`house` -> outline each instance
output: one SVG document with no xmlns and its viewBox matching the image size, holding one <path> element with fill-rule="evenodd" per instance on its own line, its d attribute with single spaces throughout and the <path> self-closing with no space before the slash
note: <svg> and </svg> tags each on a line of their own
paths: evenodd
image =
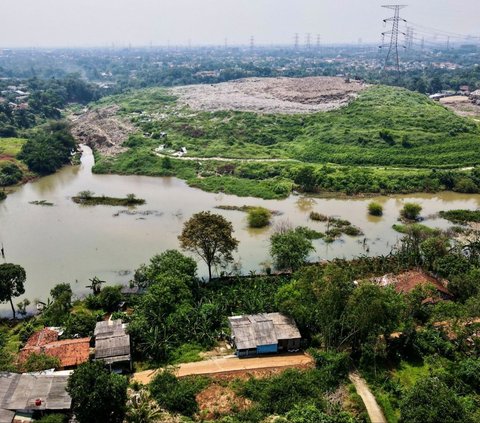
<svg viewBox="0 0 480 423">
<path fill-rule="evenodd" d="M 60 362 L 59 369 L 67 370 L 72 369 L 89 360 L 90 354 L 90 337 L 84 338 L 58 340 L 59 334 L 58 330 L 51 328 L 45 328 L 32 335 L 19 353 L 18 359 L 20 363 L 26 361 L 31 354 L 44 354 L 58 358 Z"/>
<path fill-rule="evenodd" d="M 371 281 L 382 286 L 392 286 L 396 292 L 405 294 L 410 292 L 420 286 L 429 286 L 433 287 L 439 297 L 444 300 L 451 299 L 452 295 L 447 288 L 448 282 L 438 279 L 419 269 L 415 269 L 398 274 L 387 274 L 376 278 L 372 278 Z M 426 299 L 425 302 L 430 302 L 434 299 Z"/>
<path fill-rule="evenodd" d="M 132 370 L 130 340 L 130 336 L 126 332 L 127 325 L 122 323 L 121 319 L 97 322 L 94 333 L 95 341 L 95 360 L 101 360 L 112 369 L 125 370 Z"/>
<path fill-rule="evenodd" d="M 480 89 L 471 93 L 469 97 L 471 101 L 475 104 L 476 104 L 480 105 Z"/>
<path fill-rule="evenodd" d="M 46 372 L 19 374 L 4 372 L 0 372 L 0 423 L 11 423 L 18 412 L 24 416 L 32 416 L 36 413 L 40 414 L 47 411 L 65 412 L 69 411 L 71 407 L 71 398 L 67 393 L 66 388 L 70 372 Z"/>
<path fill-rule="evenodd" d="M 232 339 L 236 349 L 237 356 L 241 357 L 261 354 L 283 352 L 300 349 L 301 335 L 294 321 L 281 313 L 266 313 L 264 314 L 233 316 L 228 318 L 232 334 Z"/>
</svg>

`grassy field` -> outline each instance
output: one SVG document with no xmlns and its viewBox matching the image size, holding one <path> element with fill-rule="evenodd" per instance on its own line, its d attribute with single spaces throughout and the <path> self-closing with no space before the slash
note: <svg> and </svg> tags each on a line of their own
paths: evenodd
<svg viewBox="0 0 480 423">
<path fill-rule="evenodd" d="M 26 141 L 25 139 L 17 138 L 0 138 L 0 161 L 2 156 L 16 157 L 19 153 L 22 147 Z"/>
<path fill-rule="evenodd" d="M 303 168 L 309 166 L 315 180 L 313 192 L 344 192 L 348 194 L 435 191 L 456 186 L 447 186 L 439 175 L 432 173 L 432 169 L 440 170 L 455 169 L 455 179 L 463 178 L 463 193 L 480 189 L 476 182 L 469 188 L 471 173 L 457 169 L 478 165 L 480 155 L 480 127 L 471 119 L 457 116 L 453 112 L 421 95 L 400 88 L 377 86 L 362 92 L 357 99 L 344 108 L 328 112 L 292 115 L 271 115 L 232 111 L 210 112 L 194 111 L 178 105 L 175 98 L 162 88 L 142 90 L 104 99 L 95 106 L 101 107 L 116 104 L 120 106 L 119 114 L 127 117 L 139 128 L 139 134 L 130 137 L 126 144 L 130 150 L 114 158 L 100 157 L 94 170 L 101 173 L 140 174 L 157 176 L 175 175 L 187 180 L 192 185 L 208 191 L 272 198 L 284 198 L 294 188 L 303 185 L 298 180 Z M 185 146 L 188 157 L 211 158 L 211 161 L 166 160 L 155 155 L 153 150 L 163 144 L 162 154 L 171 155 Z M 278 161 L 248 162 L 249 159 L 278 159 Z M 239 160 L 222 162 L 222 158 Z"/>
</svg>

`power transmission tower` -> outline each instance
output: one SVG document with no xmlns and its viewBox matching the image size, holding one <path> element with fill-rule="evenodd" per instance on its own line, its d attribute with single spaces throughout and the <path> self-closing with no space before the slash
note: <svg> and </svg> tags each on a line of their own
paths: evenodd
<svg viewBox="0 0 480 423">
<path fill-rule="evenodd" d="M 409 27 L 411 26 L 407 27 L 406 38 L 405 36 L 406 48 L 410 51 L 413 47 L 414 34 L 414 30 L 413 27 Z"/>
<path fill-rule="evenodd" d="M 309 49 L 311 48 L 311 35 L 312 34 L 308 33 L 306 35 L 306 48 Z"/>
<path fill-rule="evenodd" d="M 255 43 L 254 36 L 251 36 L 250 39 L 250 50 L 252 50 L 253 52 L 255 45 Z"/>
<path fill-rule="evenodd" d="M 319 49 L 320 49 L 321 39 L 321 38 L 320 34 L 317 34 L 316 37 L 316 48 Z"/>
<path fill-rule="evenodd" d="M 390 42 L 388 48 L 388 52 L 386 56 L 385 61 L 384 67 L 387 67 L 389 60 L 393 56 L 397 71 L 399 74 L 400 70 L 399 51 L 398 52 L 399 42 L 399 34 L 405 35 L 406 34 L 399 30 L 400 22 L 406 22 L 406 20 L 400 17 L 400 10 L 406 7 L 406 5 L 383 5 L 382 7 L 389 9 L 394 11 L 394 16 L 390 18 L 384 19 L 383 23 L 392 22 L 392 29 L 388 31 L 383 32 L 382 35 L 390 35 Z M 383 45 L 380 47 L 383 48 L 387 46 Z"/>
<path fill-rule="evenodd" d="M 299 46 L 299 34 L 297 33 L 295 33 L 294 38 L 294 48 L 297 50 Z"/>
</svg>

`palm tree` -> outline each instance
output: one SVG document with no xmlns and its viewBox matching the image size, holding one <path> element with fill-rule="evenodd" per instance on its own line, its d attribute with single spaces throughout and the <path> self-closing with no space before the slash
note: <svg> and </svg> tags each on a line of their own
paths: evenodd
<svg viewBox="0 0 480 423">
<path fill-rule="evenodd" d="M 103 281 L 99 279 L 99 278 L 95 276 L 93 279 L 90 279 L 91 284 L 85 287 L 92 289 L 94 295 L 98 295 L 101 291 L 101 285 L 107 282 L 105 281 Z"/>
<path fill-rule="evenodd" d="M 145 389 L 142 389 L 136 393 L 132 394 L 127 404 L 126 423 L 153 423 L 158 422 L 161 415 L 160 409 L 156 403 L 151 397 L 149 391 Z"/>
</svg>

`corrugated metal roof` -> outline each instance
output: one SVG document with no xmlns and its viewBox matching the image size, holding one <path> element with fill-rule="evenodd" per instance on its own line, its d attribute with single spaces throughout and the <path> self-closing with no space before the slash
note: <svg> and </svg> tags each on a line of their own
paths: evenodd
<svg viewBox="0 0 480 423">
<path fill-rule="evenodd" d="M 13 419 L 15 415 L 15 412 L 9 410 L 1 409 L 0 410 L 0 423 L 12 423 Z"/>
<path fill-rule="evenodd" d="M 112 321 L 106 321 L 98 322 L 95 329 L 95 359 L 101 360 L 108 364 L 113 364 L 111 363 L 130 361 L 130 337 L 126 332 L 126 325 L 120 320 L 116 320 Z"/>
<path fill-rule="evenodd" d="M 13 411 L 18 410 L 68 410 L 71 406 L 71 399 L 66 390 L 69 375 L 51 373 L 47 374 L 37 373 L 16 374 L 10 373 L 0 373 L 0 408 Z M 37 399 L 41 400 L 41 405 L 36 405 Z"/>
<path fill-rule="evenodd" d="M 279 313 L 265 313 L 267 314 L 248 315 L 228 317 L 237 349 L 252 349 L 262 345 L 268 345 L 277 344 L 279 340 L 296 339 L 300 339 L 301 336 L 293 320 Z"/>
</svg>

